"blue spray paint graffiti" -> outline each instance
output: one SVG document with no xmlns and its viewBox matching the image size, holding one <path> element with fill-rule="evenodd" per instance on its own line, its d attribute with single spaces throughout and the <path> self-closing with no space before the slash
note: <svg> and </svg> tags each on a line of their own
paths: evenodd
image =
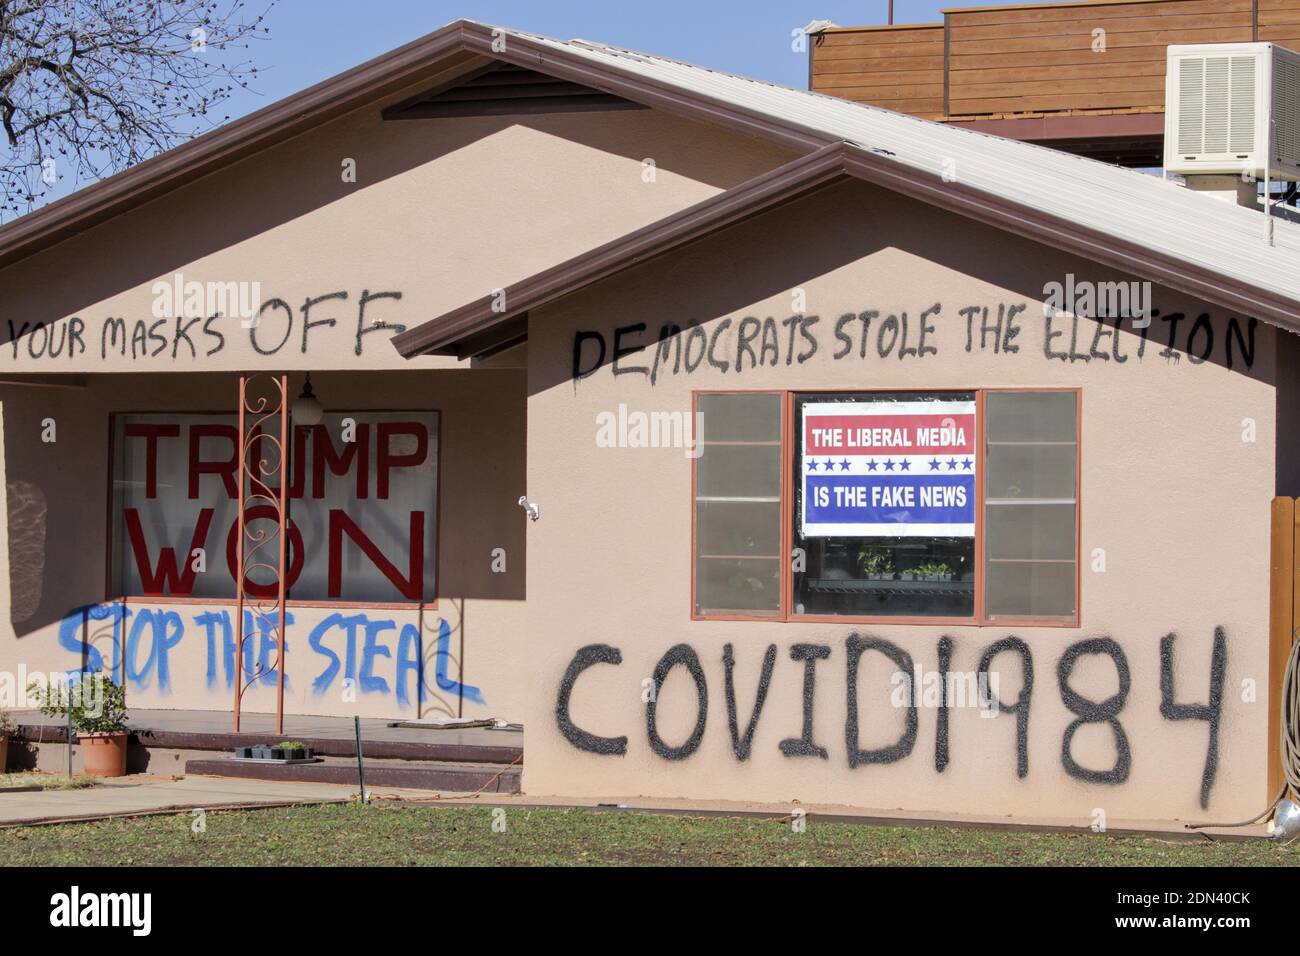
<svg viewBox="0 0 1300 956">
<path fill-rule="evenodd" d="M 330 688 L 340 673 L 366 694 L 392 692 L 388 680 L 374 674 L 376 658 L 393 658 L 395 692 L 398 704 L 403 707 L 410 704 L 410 685 L 412 677 L 421 704 L 427 699 L 420 631 L 414 624 L 403 624 L 399 632 L 395 659 L 391 648 L 378 642 L 380 633 L 398 627 L 393 620 L 371 620 L 364 614 L 346 615 L 337 612 L 322 620 L 310 633 L 307 641 L 314 652 L 328 659 L 328 664 L 313 682 L 313 692 L 319 697 Z M 485 700 L 479 688 L 456 681 L 447 675 L 450 652 L 450 624 L 446 620 L 440 621 L 435 655 L 435 680 L 439 689 L 474 703 L 484 704 Z M 343 659 L 325 641 L 340 632 L 343 636 Z M 358 668 L 358 645 L 360 641 L 360 659 Z"/>
<path fill-rule="evenodd" d="M 475 703 L 484 704 L 485 700 L 477 687 L 462 684 L 448 677 L 446 671 L 449 658 L 450 634 L 450 624 L 445 620 L 441 620 L 439 629 L 436 659 L 436 681 L 439 688 L 450 693 L 463 695 L 465 699 Z"/>
<path fill-rule="evenodd" d="M 413 695 L 423 704 L 427 699 L 426 664 L 421 630 L 414 624 L 372 618 L 364 613 L 332 613 L 313 626 L 306 644 L 325 665 L 311 682 L 312 693 L 318 697 L 330 691 L 340 675 L 364 695 L 394 695 L 399 708 L 410 707 Z M 109 669 L 115 675 L 124 669 L 128 688 L 150 689 L 156 679 L 158 692 L 171 693 L 173 651 L 183 642 L 187 632 L 185 619 L 176 610 L 109 603 L 81 607 L 68 614 L 60 623 L 57 641 L 62 648 L 77 655 L 82 664 L 72 671 Z M 202 633 L 206 648 L 205 686 L 213 691 L 233 688 L 236 647 L 231 611 L 208 609 L 191 614 L 191 623 Z M 244 680 L 259 685 L 275 685 L 275 637 L 270 621 L 245 611 Z M 476 704 L 487 703 L 480 689 L 449 677 L 451 627 L 442 619 L 434 651 L 434 676 L 437 689 Z M 291 662 L 292 641 L 286 641 L 286 659 Z M 293 628 L 293 614 L 286 613 L 287 628 Z M 123 630 L 126 634 L 124 659 L 121 655 Z M 397 633 L 395 648 L 389 631 Z M 286 689 L 293 687 L 286 673 Z"/>
</svg>

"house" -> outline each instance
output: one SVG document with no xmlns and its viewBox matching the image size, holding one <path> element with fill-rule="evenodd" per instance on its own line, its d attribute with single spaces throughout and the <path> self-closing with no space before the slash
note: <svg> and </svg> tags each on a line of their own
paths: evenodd
<svg viewBox="0 0 1300 956">
<path fill-rule="evenodd" d="M 1276 500 L 1300 494 L 1297 423 L 1300 225 L 1277 217 L 1269 241 L 1262 213 L 1093 160 L 622 49 L 459 22 L 0 228 L 1 392 L 6 493 L 0 667 L 38 673 L 106 667 L 124 679 L 132 706 L 371 716 L 496 716 L 527 725 L 526 792 L 816 802 L 1015 818 L 1226 819 L 1254 813 L 1279 787 L 1276 714 L 1292 624 L 1274 569 Z"/>
</svg>

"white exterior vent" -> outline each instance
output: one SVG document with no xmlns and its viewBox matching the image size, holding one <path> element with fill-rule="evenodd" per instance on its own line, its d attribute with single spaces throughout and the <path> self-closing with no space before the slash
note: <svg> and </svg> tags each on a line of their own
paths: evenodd
<svg viewBox="0 0 1300 956">
<path fill-rule="evenodd" d="M 1257 179 L 1300 180 L 1300 54 L 1272 43 L 1226 43 L 1168 46 L 1167 55 L 1164 167 L 1170 172 L 1186 175 L 1250 174 Z"/>
</svg>

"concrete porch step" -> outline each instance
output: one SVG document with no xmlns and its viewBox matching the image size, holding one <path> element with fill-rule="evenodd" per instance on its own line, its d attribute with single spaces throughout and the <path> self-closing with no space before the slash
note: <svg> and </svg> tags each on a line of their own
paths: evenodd
<svg viewBox="0 0 1300 956">
<path fill-rule="evenodd" d="M 516 794 L 520 792 L 521 769 L 519 765 L 422 760 L 371 758 L 367 756 L 364 762 L 366 786 L 384 786 L 443 791 Z M 281 764 L 237 761 L 230 757 L 189 759 L 184 766 L 184 773 L 268 780 L 358 785 L 358 772 L 355 759 L 327 756 L 322 762 L 285 765 Z"/>
<path fill-rule="evenodd" d="M 131 771 L 172 772 L 179 761 L 211 752 L 233 753 L 233 748 L 273 742 L 281 737 L 300 741 L 322 757 L 355 758 L 355 744 L 350 724 L 334 735 L 293 733 L 275 735 L 262 730 L 235 734 L 227 731 L 153 726 L 133 717 L 128 760 Z M 519 764 L 523 759 L 522 734 L 494 732 L 472 735 L 441 731 L 408 731 L 397 739 L 376 735 L 373 729 L 361 741 L 365 758 L 495 765 Z M 9 759 L 20 769 L 38 767 L 37 752 L 50 750 L 57 770 L 67 735 L 64 726 L 29 723 L 20 719 Z"/>
</svg>

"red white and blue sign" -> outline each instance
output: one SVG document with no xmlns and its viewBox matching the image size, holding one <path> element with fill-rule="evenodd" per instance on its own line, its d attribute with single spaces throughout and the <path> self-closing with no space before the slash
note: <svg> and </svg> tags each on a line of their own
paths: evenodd
<svg viewBox="0 0 1300 956">
<path fill-rule="evenodd" d="M 800 461 L 803 496 L 801 528 L 802 536 L 920 537 L 973 537 L 975 525 L 976 410 L 974 401 L 932 401 L 807 403 L 802 406 L 803 453 Z"/>
</svg>

